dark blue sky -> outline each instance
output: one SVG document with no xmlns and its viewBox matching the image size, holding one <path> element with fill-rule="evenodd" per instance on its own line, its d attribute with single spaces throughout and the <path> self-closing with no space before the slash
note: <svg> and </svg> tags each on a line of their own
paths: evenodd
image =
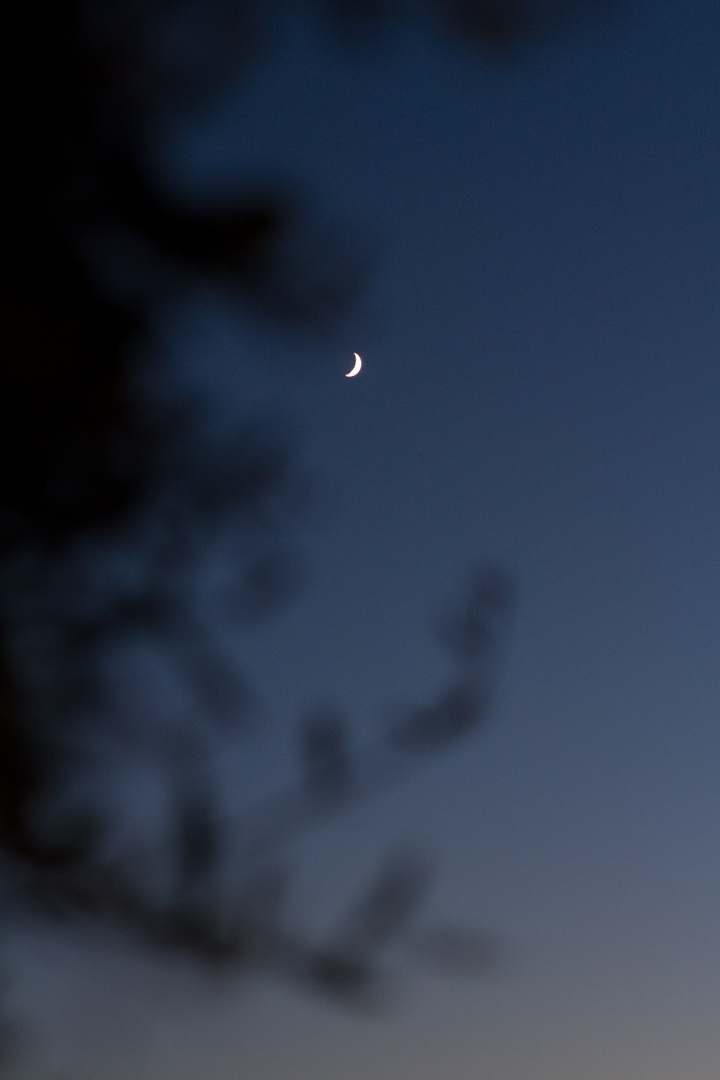
<svg viewBox="0 0 720 1080">
<path fill-rule="evenodd" d="M 179 990 L 148 1046 L 102 1065 L 103 1076 L 285 1080 L 712 1080 L 720 1069 L 720 814 L 718 804 L 720 669 L 719 480 L 720 166 L 720 16 L 714 3 L 629 3 L 626 12 L 511 64 L 419 31 L 385 34 L 382 49 L 344 53 L 307 23 L 289 21 L 285 40 L 245 86 L 163 149 L 177 183 L 206 193 L 275 171 L 305 182 L 331 220 L 370 241 L 379 258 L 367 289 L 343 327 L 318 343 L 198 303 L 169 334 L 182 360 L 184 385 L 208 396 L 216 425 L 231 423 L 257 405 L 278 410 L 297 425 L 299 455 L 319 485 L 319 509 L 300 530 L 312 572 L 304 593 L 276 619 L 236 645 L 268 705 L 270 747 L 306 703 L 329 695 L 343 705 L 361 733 L 369 733 L 396 700 L 420 701 L 446 678 L 448 667 L 429 630 L 431 615 L 485 556 L 505 560 L 520 584 L 515 623 L 492 725 L 448 758 L 299 845 L 306 864 L 295 899 L 297 914 L 321 932 L 396 842 L 423 835 L 442 858 L 428 908 L 468 925 L 499 932 L 509 943 L 508 965 L 487 982 L 412 981 L 402 1011 L 392 1022 L 368 1021 L 254 982 L 209 998 Z M 366 363 L 356 380 L 344 379 L 356 349 Z"/>
</svg>

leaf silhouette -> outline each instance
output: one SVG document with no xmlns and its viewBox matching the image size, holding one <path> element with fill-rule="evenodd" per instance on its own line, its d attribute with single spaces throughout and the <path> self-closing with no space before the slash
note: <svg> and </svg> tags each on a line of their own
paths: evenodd
<svg viewBox="0 0 720 1080">
<path fill-rule="evenodd" d="M 473 930 L 451 926 L 440 926 L 413 935 L 406 943 L 408 953 L 433 971 L 443 975 L 476 977 L 493 970 L 503 956 L 503 946 L 497 936 L 479 933 Z"/>
<path fill-rule="evenodd" d="M 332 951 L 346 957 L 372 957 L 403 932 L 417 909 L 426 891 L 431 875 L 429 862 L 418 855 L 405 852 L 390 858 L 365 896 L 361 898 L 348 914 L 333 942 Z"/>
</svg>

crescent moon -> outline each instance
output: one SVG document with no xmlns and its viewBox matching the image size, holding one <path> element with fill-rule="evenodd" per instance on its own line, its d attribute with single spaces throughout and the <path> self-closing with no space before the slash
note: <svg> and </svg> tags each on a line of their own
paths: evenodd
<svg viewBox="0 0 720 1080">
<path fill-rule="evenodd" d="M 346 373 L 346 377 L 353 377 L 358 374 L 361 369 L 362 365 L 362 361 L 358 353 L 354 353 L 355 361 L 354 367 L 350 372 Z"/>
</svg>

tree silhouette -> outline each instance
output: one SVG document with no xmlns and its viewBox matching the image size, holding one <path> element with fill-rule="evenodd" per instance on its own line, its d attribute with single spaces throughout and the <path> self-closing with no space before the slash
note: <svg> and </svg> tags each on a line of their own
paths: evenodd
<svg viewBox="0 0 720 1080">
<path fill-rule="evenodd" d="M 162 729 L 124 707 L 107 672 L 117 648 L 160 648 L 208 729 L 237 731 L 253 711 L 252 683 L 228 657 L 202 612 L 201 560 L 215 537 L 232 534 L 238 551 L 234 611 L 240 621 L 268 617 L 298 586 L 291 527 L 304 504 L 307 487 L 288 444 L 267 426 L 247 426 L 223 449 L 203 444 L 187 412 L 153 403 L 136 390 L 139 348 L 149 338 L 157 304 L 202 280 L 229 282 L 244 302 L 291 326 L 317 326 L 351 301 L 364 271 L 290 187 L 279 181 L 222 206 L 179 207 L 155 185 L 144 161 L 148 127 L 211 98 L 223 79 L 249 71 L 271 46 L 278 7 L 267 0 L 58 0 L 41 8 L 13 3 L 2 34 L 7 186 L 2 251 L 0 407 L 0 842 L 8 912 L 18 897 L 52 917 L 91 917 L 119 921 L 153 943 L 200 955 L 209 963 L 260 964 L 346 1000 L 359 1000 L 372 989 L 377 956 L 405 928 L 423 893 L 428 867 L 405 852 L 391 857 L 336 937 L 320 950 L 285 928 L 279 915 L 288 882 L 275 857 L 291 837 L 395 780 L 484 721 L 489 709 L 513 589 L 499 567 L 480 568 L 460 602 L 439 622 L 438 639 L 455 664 L 455 674 L 434 700 L 411 708 L 373 742 L 353 746 L 343 712 L 317 709 L 297 721 L 298 783 L 249 807 L 240 822 L 222 813 L 198 729 Z M 601 0 L 440 0 L 428 10 L 439 24 L 502 55 L 540 40 Z M 171 823 L 144 851 L 123 841 L 112 799 L 100 797 L 98 776 L 134 754 L 150 760 L 167 789 Z M 396 7 L 381 0 L 328 0 L 320 6 L 330 31 L 346 38 L 370 31 Z M 446 928 L 425 934 L 417 948 L 440 965 L 488 961 L 492 943 Z M 327 251 L 326 272 L 289 273 L 294 232 L 301 226 Z M 111 281 L 110 269 L 125 260 L 129 270 Z"/>
</svg>

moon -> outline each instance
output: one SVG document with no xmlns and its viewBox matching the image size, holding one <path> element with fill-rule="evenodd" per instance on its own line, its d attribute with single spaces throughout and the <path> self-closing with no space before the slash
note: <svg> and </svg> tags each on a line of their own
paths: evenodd
<svg viewBox="0 0 720 1080">
<path fill-rule="evenodd" d="M 355 362 L 354 367 L 347 374 L 346 372 L 346 377 L 353 377 L 357 375 L 361 369 L 362 365 L 362 361 L 360 355 L 354 352 Z"/>
</svg>

